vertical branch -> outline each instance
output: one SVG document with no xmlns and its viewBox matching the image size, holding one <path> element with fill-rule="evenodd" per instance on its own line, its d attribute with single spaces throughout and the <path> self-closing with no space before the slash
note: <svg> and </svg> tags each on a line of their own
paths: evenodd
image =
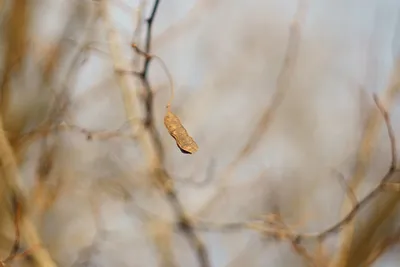
<svg viewBox="0 0 400 267">
<path fill-rule="evenodd" d="M 160 258 L 160 267 L 177 267 L 174 257 L 172 243 L 172 235 L 171 237 L 172 231 L 172 225 L 166 223 L 155 219 L 148 224 L 148 231 L 150 236 L 156 244 L 157 251 L 159 252 Z"/>
<path fill-rule="evenodd" d="M 156 247 L 159 257 L 159 262 L 160 266 L 165 267 L 176 267 L 172 244 L 171 243 L 171 231 L 170 226 L 156 219 L 145 218 L 148 220 L 147 224 L 149 237 L 152 239 Z M 135 29 L 133 34 L 132 43 L 141 45 L 140 38 L 142 35 L 142 23 L 144 22 L 143 15 L 143 11 L 145 8 L 147 1 L 141 0 L 135 13 L 135 18 L 136 22 Z M 139 69 L 141 56 L 140 54 L 136 54 L 132 63 L 133 69 Z M 148 57 L 145 57 L 145 67 L 146 71 L 142 71 L 145 73 L 144 77 L 147 77 L 147 71 L 150 60 Z M 150 48 L 150 38 L 148 37 L 152 33 L 147 34 L 146 43 L 146 48 L 149 52 Z M 140 88 L 141 87 L 142 79 L 137 79 L 137 87 Z M 151 31 L 152 19 L 150 22 L 149 30 Z M 145 87 L 147 89 L 149 88 Z"/>
<path fill-rule="evenodd" d="M 160 2 L 160 0 L 155 0 L 155 2 L 150 16 L 147 20 L 146 18 L 147 27 L 146 42 L 145 47 L 145 51 L 148 55 L 151 51 L 151 46 L 153 22 L 159 6 Z M 144 79 L 147 79 L 148 70 L 151 59 L 152 58 L 147 57 L 145 61 L 144 67 L 142 73 Z"/>
<path fill-rule="evenodd" d="M 154 103 L 154 95 L 152 91 L 149 83 L 148 78 L 149 65 L 152 59 L 152 56 L 145 56 L 144 66 L 142 70 L 139 75 L 142 81 L 145 91 L 146 95 L 144 103 L 145 103 L 146 118 L 144 123 L 146 128 L 150 131 L 152 136 L 154 136 L 153 140 L 158 154 L 160 158 L 160 162 L 163 163 L 164 161 L 164 152 L 160 137 L 158 132 L 155 127 L 154 118 L 154 109 L 153 105 Z M 149 55 L 151 51 L 151 47 L 152 33 L 153 23 L 161 0 L 155 0 L 150 16 L 146 20 L 147 29 L 146 32 L 145 48 L 144 53 L 145 55 Z"/>
<path fill-rule="evenodd" d="M 171 178 L 165 169 L 163 162 L 163 149 L 160 136 L 154 124 L 153 96 L 147 74 L 151 58 L 150 56 L 146 56 L 146 62 L 142 71 L 139 75 L 146 91 L 146 96 L 145 100 L 146 112 L 145 129 L 139 136 L 139 141 L 147 154 L 147 158 L 151 163 L 150 169 L 153 173 L 154 178 L 161 186 L 174 212 L 177 219 L 179 228 L 194 250 L 201 267 L 209 267 L 210 265 L 207 251 L 203 243 L 195 232 L 193 224 L 189 219 L 183 206 L 178 197 Z M 129 69 L 126 62 L 123 57 L 119 43 L 119 36 L 112 26 L 111 20 L 107 11 L 107 0 L 101 0 L 102 15 L 107 28 L 107 35 L 109 42 L 109 47 L 115 66 L 119 69 Z M 136 93 L 136 88 L 132 88 L 132 84 L 126 72 L 117 71 L 116 73 L 118 82 L 122 91 L 127 116 L 130 120 L 139 114 L 139 102 Z M 158 0 L 153 7 L 150 18 L 146 20 L 148 25 L 146 41 L 146 49 L 150 50 L 151 46 L 151 30 L 160 1 Z M 132 124 L 132 130 L 134 129 Z"/>
<path fill-rule="evenodd" d="M 140 117 L 140 105 L 136 89 L 133 84 L 131 77 L 124 73 L 116 71 L 115 75 L 123 98 L 127 121 L 129 121 L 132 133 L 136 133 L 136 126 L 134 120 Z M 115 68 L 128 69 L 129 64 L 125 59 L 122 53 L 120 37 L 112 25 L 111 19 L 108 13 L 108 7 L 107 0 L 103 0 L 100 2 L 101 14 L 106 28 L 109 48 L 114 65 Z M 160 165 L 159 159 L 156 153 L 150 135 L 146 132 L 144 132 L 138 136 L 139 142 L 146 154 L 146 157 L 151 168 Z"/>
</svg>

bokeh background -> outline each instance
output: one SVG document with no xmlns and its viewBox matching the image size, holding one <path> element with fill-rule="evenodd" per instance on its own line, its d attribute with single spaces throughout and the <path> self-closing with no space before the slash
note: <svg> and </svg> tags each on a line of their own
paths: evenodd
<svg viewBox="0 0 400 267">
<path fill-rule="evenodd" d="M 319 232 L 343 218 L 343 203 L 348 195 L 340 179 L 352 185 L 356 171 L 362 169 L 359 182 L 354 185 L 354 193 L 361 200 L 380 180 L 390 165 L 390 143 L 383 120 L 378 116 L 376 128 L 371 130 L 370 117 L 379 113 L 371 95 L 376 92 L 389 111 L 396 137 L 400 132 L 399 84 L 400 74 L 400 1 L 392 0 L 161 0 L 153 25 L 152 52 L 165 62 L 174 79 L 175 95 L 171 108 L 200 147 L 194 155 L 182 154 L 164 127 L 163 118 L 170 93 L 169 79 L 158 61 L 152 61 L 149 71 L 149 81 L 154 94 L 155 127 L 159 130 L 165 153 L 165 167 L 173 179 L 180 199 L 190 218 L 215 223 L 244 222 L 266 214 L 279 212 L 286 224 L 297 225 L 298 232 Z M 143 48 L 146 31 L 145 18 L 149 16 L 154 1 L 101 0 L 97 1 L 27 0 L 1 0 L 0 23 L 1 74 L 2 90 L 12 93 L 2 95 L 3 128 L 14 151 L 20 174 L 20 185 L 28 200 L 27 211 L 56 266 L 199 266 L 194 251 L 176 227 L 169 203 L 148 173 L 145 153 L 136 138 L 118 137 L 88 140 L 81 130 L 42 132 L 32 141 L 22 145 L 23 137 L 47 121 L 55 125 L 64 122 L 91 131 L 116 131 L 130 133 L 115 68 L 138 71 L 142 62 L 130 45 L 133 41 Z M 398 194 L 386 193 L 360 212 L 347 263 L 340 264 L 334 262 L 342 247 L 343 233 L 338 233 L 325 240 L 326 259 L 318 266 L 398 266 L 399 252 L 395 242 L 375 261 L 369 265 L 364 261 L 389 237 L 398 235 Z M 288 241 L 271 239 L 258 230 L 210 231 L 199 230 L 199 235 L 208 250 L 211 266 L 309 266 L 309 262 L 296 252 Z M 13 241 L 10 214 L 1 223 L 3 235 L 0 248 L 5 258 Z M 146 93 L 139 79 L 131 75 L 127 82 L 139 97 L 140 113 L 145 116 L 141 100 Z M 118 63 L 110 53 L 110 43 L 116 43 L 121 57 Z M 105 6 L 109 16 L 108 24 L 98 10 Z M 116 41 L 107 33 L 110 26 L 118 32 Z M 34 264 L 23 259 L 11 263 L 16 266 Z M 365 132 L 375 132 L 372 139 L 362 142 Z M 2 193 L 9 191 L 3 181 Z M 7 203 L 6 192 L 2 202 Z"/>
</svg>

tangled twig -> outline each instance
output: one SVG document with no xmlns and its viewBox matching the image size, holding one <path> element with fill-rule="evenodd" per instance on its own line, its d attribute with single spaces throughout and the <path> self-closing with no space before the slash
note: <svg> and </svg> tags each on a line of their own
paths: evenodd
<svg viewBox="0 0 400 267">
<path fill-rule="evenodd" d="M 376 187 L 360 201 L 358 201 L 352 196 L 353 208 L 345 217 L 323 231 L 314 233 L 296 233 L 290 230 L 290 228 L 284 228 L 273 226 L 266 226 L 264 221 L 260 220 L 247 222 L 240 222 L 223 224 L 219 224 L 203 222 L 196 224 L 199 230 L 212 231 L 231 231 L 246 228 L 262 232 L 264 235 L 277 238 L 283 240 L 289 240 L 295 244 L 300 244 L 302 241 L 311 239 L 323 242 L 326 237 L 338 232 L 355 218 L 359 211 L 365 207 L 381 193 L 392 188 L 396 189 L 400 188 L 396 183 L 389 183 L 392 177 L 397 171 L 397 162 L 396 141 L 394 133 L 388 113 L 379 100 L 375 94 L 374 99 L 378 108 L 384 117 L 391 146 L 391 163 L 389 168 Z"/>
</svg>

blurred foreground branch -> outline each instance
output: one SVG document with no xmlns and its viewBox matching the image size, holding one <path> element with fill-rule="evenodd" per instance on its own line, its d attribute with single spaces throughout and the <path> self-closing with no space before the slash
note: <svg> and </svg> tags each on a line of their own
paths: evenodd
<svg viewBox="0 0 400 267">
<path fill-rule="evenodd" d="M 367 172 L 374 146 L 373 144 L 376 142 L 382 122 L 382 105 L 386 113 L 391 110 L 395 102 L 396 95 L 398 94 L 400 87 L 400 58 L 397 58 L 393 68 L 388 86 L 383 92 L 378 103 L 378 110 L 373 110 L 368 119 L 357 154 L 357 159 L 354 173 L 353 174 L 349 181 L 349 186 L 354 193 L 358 189 L 365 177 Z M 349 223 L 341 234 L 341 242 L 340 249 L 330 267 L 352 266 L 347 265 L 355 231 L 355 227 L 354 223 Z M 351 209 L 351 204 L 346 198 L 342 205 L 342 213 L 345 214 Z M 386 202 L 385 207 L 387 207 L 389 214 L 399 200 L 393 199 L 390 201 Z M 397 160 L 397 158 L 392 158 L 392 160 Z M 365 232 L 370 232 L 371 229 Z"/>
<path fill-rule="evenodd" d="M 41 243 L 39 236 L 33 224 L 29 218 L 27 213 L 24 209 L 26 205 L 26 194 L 22 189 L 20 182 L 19 172 L 16 160 L 14 156 L 13 151 L 5 135 L 1 115 L 0 118 L 0 158 L 2 175 L 4 178 L 4 182 L 5 190 L 9 192 L 16 203 L 15 204 L 19 206 L 18 213 L 20 208 L 22 209 L 21 214 L 20 227 L 17 227 L 17 239 L 19 235 L 19 229 L 24 240 L 29 248 L 36 246 Z M 38 266 L 45 267 L 51 267 L 56 266 L 49 254 L 45 249 L 39 249 L 32 256 Z M 17 249 L 14 247 L 19 246 L 19 242 L 16 241 L 13 249 L 10 255 L 6 261 L 10 261 L 14 257 Z"/>
</svg>

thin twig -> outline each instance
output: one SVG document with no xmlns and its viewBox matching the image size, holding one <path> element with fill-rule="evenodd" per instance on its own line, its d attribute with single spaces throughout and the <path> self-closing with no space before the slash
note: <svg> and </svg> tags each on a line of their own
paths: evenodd
<svg viewBox="0 0 400 267">
<path fill-rule="evenodd" d="M 149 18 L 146 19 L 147 27 L 146 39 L 145 50 L 145 51 L 148 55 L 151 51 L 152 32 L 153 24 L 160 2 L 160 0 L 155 0 L 155 2 L 151 13 L 149 17 Z M 152 58 L 146 57 L 143 70 L 142 69 L 143 78 L 147 80 L 149 66 L 151 59 Z"/>
<path fill-rule="evenodd" d="M 133 135 L 136 131 L 137 126 L 132 121 L 140 118 L 141 113 L 140 104 L 137 94 L 137 90 L 133 87 L 133 82 L 129 76 L 117 71 L 115 73 L 124 103 L 124 106 L 127 119 L 131 122 L 130 127 Z M 101 14 L 106 27 L 110 54 L 114 64 L 114 68 L 119 69 L 127 69 L 129 65 L 123 55 L 119 35 L 113 26 L 110 16 L 108 13 L 108 7 L 107 0 L 103 0 L 100 2 Z M 154 145 L 148 132 L 145 131 L 137 137 L 141 147 L 145 153 L 150 168 L 160 165 L 159 158 L 153 146 Z"/>
<path fill-rule="evenodd" d="M 298 242 L 296 240 L 292 240 L 291 243 L 292 248 L 303 258 L 310 267 L 319 267 L 319 265 L 316 260 L 315 257 L 311 256 L 307 249 Z M 277 223 L 282 229 L 287 231 L 293 233 L 293 232 L 292 228 L 287 225 L 282 219 L 279 209 L 278 209 L 272 218 L 277 222 L 274 223 Z"/>
<path fill-rule="evenodd" d="M 319 267 L 314 257 L 310 255 L 310 254 L 306 249 L 305 247 L 300 244 L 295 242 L 291 242 L 292 248 L 301 256 L 302 256 L 308 265 L 308 266 L 315 267 Z"/>
<path fill-rule="evenodd" d="M 175 90 L 172 75 L 168 69 L 167 65 L 166 64 L 160 57 L 141 50 L 137 45 L 136 43 L 132 43 L 131 46 L 138 54 L 145 56 L 145 60 L 157 59 L 161 65 L 161 66 L 166 74 L 170 85 L 170 100 L 169 98 L 166 108 L 170 108 L 174 98 L 174 92 Z M 142 72 L 136 73 L 138 72 L 133 72 L 134 74 L 139 75 L 142 79 L 146 79 L 146 72 Z"/>
<path fill-rule="evenodd" d="M 390 248 L 394 245 L 400 242 L 400 230 L 398 230 L 392 235 L 391 235 L 376 245 L 375 249 L 368 256 L 363 267 L 366 266 L 370 266 L 382 255 Z"/>
<path fill-rule="evenodd" d="M 126 134 L 122 132 L 123 128 L 132 121 L 136 121 L 135 120 L 129 120 L 117 129 L 115 130 L 99 130 L 97 131 L 89 130 L 78 125 L 68 124 L 64 122 L 57 125 L 40 128 L 33 131 L 27 133 L 21 137 L 19 143 L 30 143 L 41 137 L 45 137 L 50 134 L 54 132 L 58 132 L 63 131 L 68 132 L 68 131 L 81 133 L 85 136 L 87 140 L 91 141 L 97 139 L 102 140 L 106 140 L 117 137 L 122 138 L 126 138 L 136 140 L 139 136 L 140 132 L 140 128 L 133 133 Z"/>
<path fill-rule="evenodd" d="M 379 194 L 384 191 L 385 184 L 392 178 L 396 171 L 396 159 L 397 157 L 396 144 L 393 131 L 389 117 L 386 111 L 377 99 L 375 95 L 374 98 L 376 101 L 377 105 L 382 114 L 385 118 L 386 125 L 391 146 L 391 164 L 388 170 L 381 180 L 379 184 L 372 191 L 353 207 L 351 211 L 341 220 L 331 227 L 322 232 L 318 234 L 299 235 L 296 238 L 300 239 L 304 237 L 316 237 L 322 240 L 329 235 L 338 231 L 355 217 L 359 210 L 366 206 L 372 200 Z"/>
<path fill-rule="evenodd" d="M 174 211 L 175 215 L 178 220 L 178 226 L 193 248 L 196 252 L 198 261 L 202 267 L 209 267 L 210 265 L 208 253 L 203 243 L 195 232 L 193 223 L 189 220 L 185 210 L 177 195 L 176 191 L 173 184 L 172 179 L 163 166 L 164 160 L 164 152 L 160 136 L 155 126 L 154 120 L 153 99 L 153 95 L 147 75 L 151 58 L 157 58 L 161 63 L 169 78 L 171 85 L 171 99 L 173 96 L 173 80 L 164 62 L 158 57 L 151 55 L 152 26 L 160 3 L 160 1 L 156 0 L 153 7 L 150 17 L 146 20 L 147 24 L 146 47 L 144 51 L 139 49 L 136 44 L 132 44 L 132 46 L 136 52 L 145 56 L 145 63 L 140 76 L 144 87 L 147 94 L 145 99 L 146 113 L 146 123 L 145 125 L 151 137 L 156 149 L 160 164 L 155 170 L 154 174 L 157 180 L 161 183 L 168 200 Z"/>
</svg>

